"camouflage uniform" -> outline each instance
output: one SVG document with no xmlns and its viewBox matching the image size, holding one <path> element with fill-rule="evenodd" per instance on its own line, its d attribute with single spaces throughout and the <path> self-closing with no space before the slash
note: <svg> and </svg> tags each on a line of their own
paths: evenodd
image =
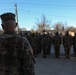
<svg viewBox="0 0 76 75">
<path fill-rule="evenodd" d="M 38 50 L 37 52 L 38 48 L 38 39 L 36 35 L 34 33 L 33 36 L 32 43 L 33 53 L 34 57 L 36 57 Z"/>
<path fill-rule="evenodd" d="M 75 35 L 73 38 L 73 47 L 74 55 L 76 58 L 76 32 Z"/>
<path fill-rule="evenodd" d="M 66 58 L 70 58 L 70 52 L 73 41 L 71 36 L 70 36 L 68 32 L 66 32 L 66 33 L 63 37 L 63 43 L 65 54 Z"/>
<path fill-rule="evenodd" d="M 32 44 L 32 38 L 31 33 L 27 33 L 23 36 L 27 38 L 30 44 Z"/>
<path fill-rule="evenodd" d="M 39 37 L 37 32 L 34 38 L 34 41 L 35 45 L 34 43 L 36 51 L 36 55 L 39 55 Z"/>
<path fill-rule="evenodd" d="M 38 50 L 39 52 L 37 53 L 41 53 L 41 43 L 42 37 L 40 33 L 39 32 L 38 39 Z"/>
<path fill-rule="evenodd" d="M 7 33 L 3 34 L 0 38 L 1 42 L 0 40 L 0 57 L 1 55 L 0 59 L 1 63 L 0 64 L 0 75 L 6 75 L 8 74 L 5 74 L 7 71 L 11 73 L 9 74 L 8 75 L 34 75 L 34 65 L 33 67 L 34 64 L 32 52 L 31 48 L 32 49 L 27 39 L 23 37 L 17 35 L 13 34 L 9 35 L 11 34 L 5 34 Z M 10 58 L 7 58 L 6 62 L 4 58 L 3 56 L 2 58 L 2 56 L 4 52 L 3 50 L 2 52 L 2 47 L 3 49 L 2 45 L 2 41 L 6 38 L 10 39 L 10 38 L 14 36 L 15 35 L 15 37 L 16 37 L 13 41 L 16 41 L 16 44 L 13 45 L 16 45 L 16 52 L 14 52 L 15 54 L 13 55 L 15 55 L 15 59 L 16 61 L 15 62 L 13 61 L 10 63 L 11 60 L 7 60 Z M 18 55 L 17 57 L 16 53 L 17 55 L 17 50 L 19 50 L 18 54 L 21 54 L 22 52 L 22 55 L 23 58 L 19 59 L 17 58 L 22 57 L 20 56 Z M 4 59 L 5 63 L 2 61 Z M 20 44 L 19 42 L 20 40 Z M 11 42 L 12 43 L 12 40 Z"/>
<path fill-rule="evenodd" d="M 60 34 L 59 36 L 58 31 L 55 36 L 53 38 L 53 42 L 55 54 L 56 59 L 57 57 L 58 59 L 60 55 L 60 51 L 61 39 Z"/>
<path fill-rule="evenodd" d="M 48 39 L 47 34 L 43 34 L 42 39 L 41 45 L 42 45 L 43 57 L 46 58 L 47 56 L 48 43 Z"/>
<path fill-rule="evenodd" d="M 48 32 L 47 36 L 48 40 L 48 44 L 47 55 L 49 55 L 51 50 L 52 40 L 52 38 L 49 34 Z"/>
</svg>

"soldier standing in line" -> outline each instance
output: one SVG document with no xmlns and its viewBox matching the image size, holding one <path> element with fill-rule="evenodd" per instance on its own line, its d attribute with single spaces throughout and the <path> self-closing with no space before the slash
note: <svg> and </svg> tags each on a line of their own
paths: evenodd
<svg viewBox="0 0 76 75">
<path fill-rule="evenodd" d="M 41 42 L 42 38 L 40 32 L 38 35 L 38 54 L 42 53 L 41 52 Z"/>
<path fill-rule="evenodd" d="M 29 34 L 28 32 L 24 34 L 24 38 L 25 36 L 31 45 L 32 42 L 32 38 L 31 33 L 32 35 L 31 31 Z"/>
<path fill-rule="evenodd" d="M 17 28 L 17 24 L 15 20 L 15 14 L 8 12 L 9 13 L 5 13 L 1 15 L 2 24 L 1 24 L 4 31 L 5 32 L 1 35 L 0 40 L 0 75 L 35 75 L 34 68 L 34 60 L 33 55 L 32 48 L 30 44 L 27 39 L 21 36 L 16 34 L 15 31 L 16 26 Z"/>
<path fill-rule="evenodd" d="M 36 48 L 37 44 L 37 40 L 35 39 L 37 39 L 35 33 L 33 33 L 32 36 L 32 42 L 33 54 L 35 58 L 37 54 L 37 46 Z"/>
<path fill-rule="evenodd" d="M 73 37 L 73 47 L 74 55 L 76 58 L 76 32 L 75 35 Z"/>
<path fill-rule="evenodd" d="M 39 53 L 39 42 L 38 33 L 35 34 L 34 32 L 32 42 L 32 46 L 35 58 Z"/>
<path fill-rule="evenodd" d="M 70 58 L 70 52 L 73 41 L 72 37 L 73 36 L 69 35 L 69 31 L 66 31 L 66 33 L 63 37 L 63 43 L 65 54 L 65 58 Z"/>
<path fill-rule="evenodd" d="M 36 32 L 35 36 L 34 40 L 35 38 L 35 42 L 36 50 L 36 55 L 39 55 L 39 42 L 38 33 Z"/>
<path fill-rule="evenodd" d="M 60 51 L 61 41 L 61 37 L 57 31 L 55 35 L 53 38 L 53 42 L 55 54 L 55 58 L 59 58 L 60 56 Z"/>
<path fill-rule="evenodd" d="M 48 43 L 48 38 L 46 32 L 44 30 L 42 37 L 41 45 L 42 45 L 43 58 L 46 58 L 47 56 Z"/>
<path fill-rule="evenodd" d="M 48 40 L 48 45 L 47 54 L 49 55 L 51 50 L 52 40 L 52 38 L 48 32 L 47 36 Z"/>
</svg>

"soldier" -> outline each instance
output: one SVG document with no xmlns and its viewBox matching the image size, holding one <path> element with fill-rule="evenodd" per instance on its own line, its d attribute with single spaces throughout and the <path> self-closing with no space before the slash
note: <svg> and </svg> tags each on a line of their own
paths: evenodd
<svg viewBox="0 0 76 75">
<path fill-rule="evenodd" d="M 31 33 L 32 35 L 31 31 L 29 34 L 28 32 L 24 34 L 24 37 L 26 37 L 31 45 L 32 42 L 32 38 Z"/>
<path fill-rule="evenodd" d="M 43 58 L 46 58 L 47 56 L 48 43 L 48 38 L 46 32 L 44 32 L 42 36 L 42 40 L 41 43 L 43 54 Z"/>
<path fill-rule="evenodd" d="M 69 35 L 69 31 L 66 31 L 66 33 L 63 37 L 63 43 L 65 54 L 65 58 L 70 58 L 70 52 L 72 44 L 73 43 L 72 36 Z"/>
<path fill-rule="evenodd" d="M 48 40 L 48 45 L 47 54 L 50 55 L 51 48 L 52 44 L 52 38 L 48 32 L 47 36 Z"/>
<path fill-rule="evenodd" d="M 32 49 L 27 39 L 21 36 L 16 34 L 15 31 L 16 26 L 17 28 L 17 24 L 15 20 L 15 14 L 14 14 L 10 12 L 6 13 L 5 13 L 1 15 L 2 24 L 1 24 L 4 31 L 5 32 L 1 35 L 0 40 L 0 75 L 35 75 L 34 68 L 34 60 L 33 56 Z"/>
<path fill-rule="evenodd" d="M 36 50 L 36 55 L 39 55 L 39 36 L 37 31 L 34 38 Z"/>
<path fill-rule="evenodd" d="M 61 39 L 60 35 L 59 35 L 57 31 L 56 34 L 53 38 L 53 42 L 55 54 L 55 58 L 59 58 L 60 54 L 60 51 Z"/>
<path fill-rule="evenodd" d="M 74 55 L 76 58 L 76 32 L 75 35 L 73 38 L 73 47 Z"/>
<path fill-rule="evenodd" d="M 38 35 L 38 53 L 41 53 L 41 43 L 42 37 L 40 33 Z"/>
<path fill-rule="evenodd" d="M 32 38 L 32 43 L 33 53 L 34 57 L 36 57 L 38 48 L 37 45 L 38 47 L 37 40 L 38 39 L 37 37 L 34 32 L 32 35 L 33 40 Z"/>
</svg>

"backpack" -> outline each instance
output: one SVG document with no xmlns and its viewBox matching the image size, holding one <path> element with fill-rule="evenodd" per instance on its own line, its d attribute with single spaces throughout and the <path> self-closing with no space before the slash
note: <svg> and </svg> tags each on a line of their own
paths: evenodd
<svg viewBox="0 0 76 75">
<path fill-rule="evenodd" d="M 5 34 L 1 36 L 0 39 L 0 66 L 2 66 L 3 71 L 8 74 L 2 74 L 5 75 L 12 75 L 9 73 L 13 73 L 11 72 L 16 71 L 12 69 L 18 68 L 19 72 L 23 69 L 20 68 L 24 65 L 22 65 L 23 61 L 22 59 L 23 57 L 23 46 L 21 45 L 23 45 L 21 40 L 18 36 L 14 35 L 9 35 Z M 20 64 L 21 64 L 21 65 L 20 66 Z"/>
</svg>

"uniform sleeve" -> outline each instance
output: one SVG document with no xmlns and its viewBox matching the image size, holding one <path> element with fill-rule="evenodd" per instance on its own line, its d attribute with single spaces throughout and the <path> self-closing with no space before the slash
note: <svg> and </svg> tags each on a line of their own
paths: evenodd
<svg viewBox="0 0 76 75">
<path fill-rule="evenodd" d="M 33 53 L 32 48 L 29 42 L 25 37 L 23 41 L 24 42 L 23 46 L 24 44 L 24 51 L 23 55 L 24 53 L 23 58 L 24 67 L 25 71 L 27 71 L 28 74 L 29 72 L 29 75 L 34 75 L 34 63 L 33 58 L 34 60 L 33 55 Z"/>
</svg>

